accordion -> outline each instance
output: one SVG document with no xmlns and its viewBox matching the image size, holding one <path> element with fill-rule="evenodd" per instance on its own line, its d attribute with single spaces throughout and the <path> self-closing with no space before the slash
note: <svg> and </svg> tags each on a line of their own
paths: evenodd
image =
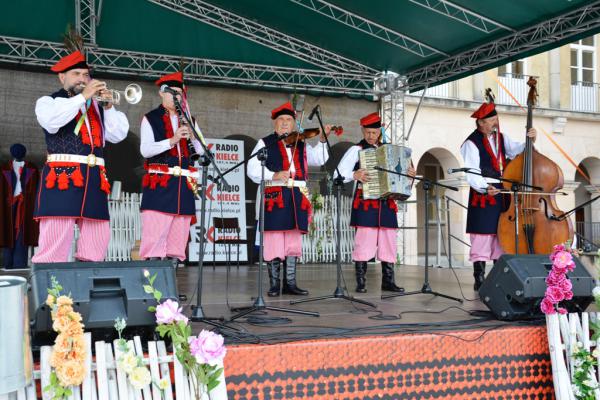
<svg viewBox="0 0 600 400">
<path fill-rule="evenodd" d="M 412 178 L 374 169 L 377 167 L 397 172 L 406 173 L 410 165 L 411 149 L 404 146 L 389 144 L 384 144 L 378 147 L 359 151 L 360 168 L 366 170 L 370 181 L 362 183 L 363 198 L 367 199 L 392 198 L 396 200 L 405 200 L 411 196 Z"/>
</svg>

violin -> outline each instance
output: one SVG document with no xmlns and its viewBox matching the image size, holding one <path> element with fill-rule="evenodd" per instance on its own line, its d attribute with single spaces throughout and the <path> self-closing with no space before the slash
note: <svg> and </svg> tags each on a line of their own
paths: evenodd
<svg viewBox="0 0 600 400">
<path fill-rule="evenodd" d="M 283 140 L 285 143 L 290 145 L 295 143 L 298 141 L 304 141 L 305 139 L 309 139 L 319 135 L 321 129 L 317 128 L 310 128 L 302 130 L 304 132 L 298 132 L 296 131 L 292 132 Z M 330 130 L 339 136 L 343 133 L 343 126 L 332 126 Z"/>
</svg>

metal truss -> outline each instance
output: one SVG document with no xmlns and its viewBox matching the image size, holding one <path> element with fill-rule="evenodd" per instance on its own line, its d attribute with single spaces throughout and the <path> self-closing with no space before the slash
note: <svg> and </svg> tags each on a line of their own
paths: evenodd
<svg viewBox="0 0 600 400">
<path fill-rule="evenodd" d="M 590 4 L 525 29 L 492 42 L 477 47 L 444 60 L 407 73 L 409 89 L 413 90 L 421 88 L 427 85 L 432 86 L 439 82 L 449 80 L 460 75 L 471 74 L 486 68 L 490 68 L 499 62 L 511 59 L 525 52 L 534 50 L 569 38 L 582 33 L 600 30 L 600 1 L 597 0 Z"/>
<path fill-rule="evenodd" d="M 292 2 L 302 6 L 336 21 L 388 43 L 421 57 L 425 58 L 434 55 L 440 55 L 449 56 L 446 53 L 379 24 L 323 0 L 289 0 Z"/>
<path fill-rule="evenodd" d="M 330 51 L 302 41 L 296 38 L 278 31 L 246 18 L 240 16 L 201 0 L 147 0 L 153 3 L 183 15 L 218 28 L 285 54 L 313 64 L 323 69 L 331 71 L 354 72 L 362 74 L 375 74 L 377 70 Z"/>
<path fill-rule="evenodd" d="M 95 0 L 74 0 L 75 6 L 76 30 L 82 37 L 85 43 L 91 45 L 96 45 L 96 25 Z"/>
<path fill-rule="evenodd" d="M 501 29 L 511 32 L 515 32 L 515 30 L 505 25 L 499 23 L 458 5 L 454 4 L 447 0 L 409 0 L 409 1 L 432 11 L 453 19 L 485 33 L 491 33 Z"/>
<path fill-rule="evenodd" d="M 241 85 L 253 87 L 347 95 L 364 97 L 372 95 L 372 77 L 347 73 L 279 67 L 254 64 L 175 56 L 93 47 L 86 48 L 88 62 L 92 65 L 95 71 L 124 75 L 130 75 L 139 78 L 154 78 L 166 72 L 171 72 L 178 69 L 182 60 L 185 65 L 186 80 L 192 82 L 231 85 Z M 53 65 L 59 58 L 65 55 L 64 47 L 60 43 L 19 38 L 0 36 L 0 62 L 41 67 Z"/>
<path fill-rule="evenodd" d="M 390 137 L 393 144 L 406 146 L 405 133 L 405 99 L 406 91 L 402 89 L 396 89 L 390 93 L 381 97 L 380 110 L 383 125 L 386 131 L 386 137 Z M 407 224 L 407 211 L 406 204 L 402 204 L 397 214 L 398 222 L 400 228 L 400 233 L 397 237 L 397 256 L 400 264 L 406 264 L 407 260 L 407 233 L 405 228 Z M 393 73 L 387 73 L 393 75 L 393 78 L 397 79 L 401 82 L 404 82 L 405 78 Z"/>
</svg>

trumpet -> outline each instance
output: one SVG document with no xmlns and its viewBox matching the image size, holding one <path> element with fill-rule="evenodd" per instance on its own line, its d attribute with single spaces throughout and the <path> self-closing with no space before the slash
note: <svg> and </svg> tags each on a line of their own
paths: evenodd
<svg viewBox="0 0 600 400">
<path fill-rule="evenodd" d="M 112 89 L 103 89 L 102 92 L 110 92 L 113 100 L 108 100 L 104 98 L 100 95 L 94 95 L 93 98 L 100 102 L 111 103 L 116 105 L 120 105 L 121 96 L 121 92 L 125 101 L 130 104 L 138 104 L 142 97 L 142 89 L 138 84 L 132 83 L 126 87 L 123 91 L 120 91 Z"/>
</svg>

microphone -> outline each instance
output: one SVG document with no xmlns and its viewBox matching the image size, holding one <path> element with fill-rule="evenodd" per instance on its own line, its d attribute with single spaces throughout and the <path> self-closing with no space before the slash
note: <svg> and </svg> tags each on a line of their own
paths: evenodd
<svg viewBox="0 0 600 400">
<path fill-rule="evenodd" d="M 453 173 L 462 172 L 467 172 L 472 170 L 472 168 L 451 168 L 446 171 L 451 174 Z"/>
<path fill-rule="evenodd" d="M 164 84 L 160 86 L 160 92 L 173 94 L 171 95 L 176 96 L 182 95 L 180 93 L 170 88 L 168 85 Z"/>
<path fill-rule="evenodd" d="M 320 107 L 318 104 L 312 109 L 312 110 L 309 116 L 308 115 L 308 120 L 309 120 L 313 121 L 312 120 L 314 116 L 317 112 Z"/>
</svg>

